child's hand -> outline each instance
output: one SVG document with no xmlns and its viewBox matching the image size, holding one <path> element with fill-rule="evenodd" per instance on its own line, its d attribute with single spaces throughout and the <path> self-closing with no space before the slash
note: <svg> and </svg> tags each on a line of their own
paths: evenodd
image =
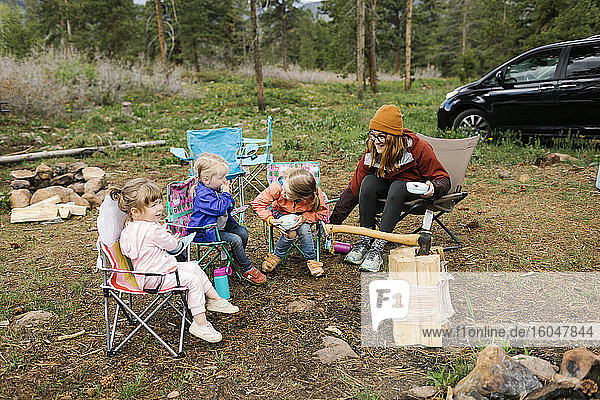
<svg viewBox="0 0 600 400">
<path fill-rule="evenodd" d="M 428 185 L 428 189 L 427 192 L 422 195 L 422 197 L 427 198 L 431 197 L 433 196 L 435 187 L 431 181 L 427 181 L 426 184 Z"/>
<path fill-rule="evenodd" d="M 231 181 L 227 180 L 226 180 L 224 184 L 222 186 L 222 191 L 225 192 L 231 193 Z"/>
<path fill-rule="evenodd" d="M 296 224 L 290 228 L 289 227 L 289 231 L 294 231 L 300 227 L 306 220 L 304 214 L 303 214 L 298 215 L 298 216 Z"/>
</svg>

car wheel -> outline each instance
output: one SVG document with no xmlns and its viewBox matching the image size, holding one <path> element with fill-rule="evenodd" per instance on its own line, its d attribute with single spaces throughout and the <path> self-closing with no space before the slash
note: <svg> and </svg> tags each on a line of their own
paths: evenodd
<svg viewBox="0 0 600 400">
<path fill-rule="evenodd" d="M 460 113 L 455 119 L 453 125 L 453 130 L 463 132 L 470 136 L 480 135 L 482 139 L 487 138 L 490 134 L 491 128 L 486 116 L 484 113 L 476 109 L 469 109 Z"/>
</svg>

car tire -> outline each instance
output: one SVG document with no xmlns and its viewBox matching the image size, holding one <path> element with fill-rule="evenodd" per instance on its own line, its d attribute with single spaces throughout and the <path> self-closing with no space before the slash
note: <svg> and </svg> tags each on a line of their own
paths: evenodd
<svg viewBox="0 0 600 400">
<path fill-rule="evenodd" d="M 491 128 L 487 116 L 481 111 L 477 109 L 469 109 L 462 112 L 454 119 L 453 126 L 453 131 L 463 132 L 470 136 L 474 136 L 479 134 L 483 140 L 491 134 Z"/>
</svg>

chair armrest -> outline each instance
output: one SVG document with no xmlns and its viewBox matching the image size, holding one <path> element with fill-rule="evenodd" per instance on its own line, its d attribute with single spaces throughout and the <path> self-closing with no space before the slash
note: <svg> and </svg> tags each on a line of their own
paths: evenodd
<svg viewBox="0 0 600 400">
<path fill-rule="evenodd" d="M 183 161 L 190 161 L 194 160 L 194 158 L 188 156 L 186 151 L 182 148 L 178 148 L 170 147 L 170 152 L 178 158 Z"/>
<path fill-rule="evenodd" d="M 152 272 L 130 271 L 121 269 L 111 268 L 99 267 L 98 270 L 110 272 L 115 273 L 127 274 L 153 277 L 154 276 L 165 276 L 177 272 L 177 266 L 172 266 L 169 270 L 162 272 Z"/>
</svg>

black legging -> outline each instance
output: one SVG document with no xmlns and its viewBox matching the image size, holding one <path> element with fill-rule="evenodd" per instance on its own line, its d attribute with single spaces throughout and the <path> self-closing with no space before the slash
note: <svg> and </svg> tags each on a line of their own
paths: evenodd
<svg viewBox="0 0 600 400">
<path fill-rule="evenodd" d="M 391 182 L 388 179 L 380 178 L 373 174 L 369 174 L 363 180 L 360 187 L 359 200 L 360 226 L 373 229 L 375 226 L 375 215 L 381 208 L 377 201 L 377 198 L 386 199 L 380 226 L 380 230 L 384 232 L 392 232 L 399 220 L 403 204 L 408 199 L 416 199 L 418 196 L 408 193 L 406 189 L 406 182 L 399 180 Z"/>
</svg>

